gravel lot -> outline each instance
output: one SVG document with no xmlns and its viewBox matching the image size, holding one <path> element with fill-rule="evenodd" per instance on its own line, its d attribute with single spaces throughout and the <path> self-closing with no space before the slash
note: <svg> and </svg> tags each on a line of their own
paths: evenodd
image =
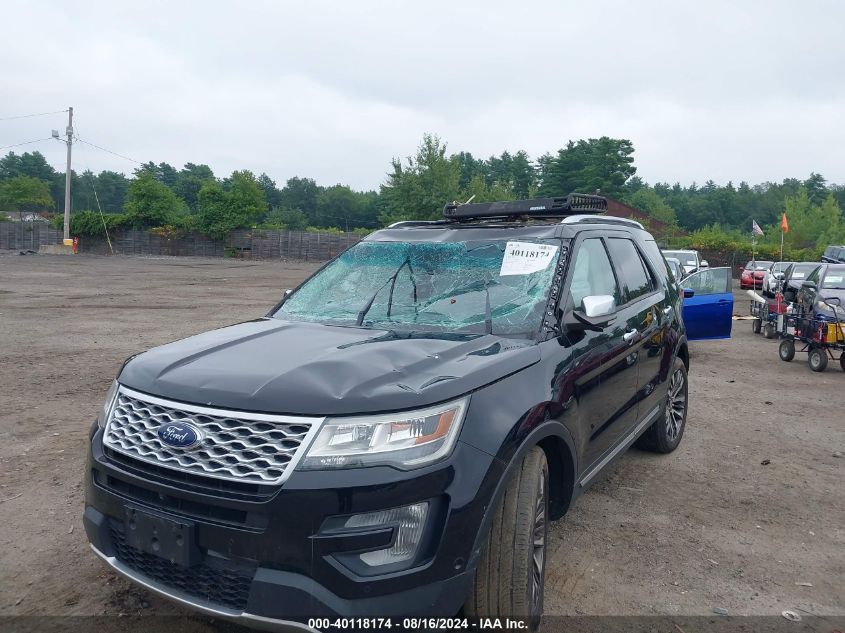
<svg viewBox="0 0 845 633">
<path fill-rule="evenodd" d="M 691 408 L 684 442 L 674 454 L 662 457 L 631 449 L 551 530 L 546 596 L 547 614 L 590 615 L 712 615 L 715 607 L 736 615 L 778 615 L 786 608 L 819 615 L 845 615 L 845 488 L 842 484 L 845 444 L 845 375 L 834 362 L 824 374 L 813 374 L 800 356 L 790 364 L 778 361 L 777 343 L 752 334 L 750 321 L 735 321 L 732 340 L 692 344 L 690 385 Z M 1 255 L 0 260 L 0 580 L 0 615 L 189 614 L 184 610 L 138 589 L 107 571 L 88 548 L 81 522 L 83 463 L 88 430 L 111 379 L 125 357 L 155 345 L 223 325 L 264 315 L 282 293 L 316 268 L 313 264 L 189 258 L 167 259 Z M 161 621 L 156 630 L 209 631 L 220 627 L 204 616 Z M 747 313 L 747 299 L 738 292 L 737 313 Z"/>
</svg>

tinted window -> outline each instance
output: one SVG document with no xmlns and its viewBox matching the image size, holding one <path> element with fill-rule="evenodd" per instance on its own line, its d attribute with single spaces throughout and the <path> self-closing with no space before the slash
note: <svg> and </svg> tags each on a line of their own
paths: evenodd
<svg viewBox="0 0 845 633">
<path fill-rule="evenodd" d="M 809 274 L 815 270 L 818 266 L 818 264 L 812 263 L 799 263 L 794 266 L 791 275 L 791 279 L 798 281 L 806 279 Z"/>
<path fill-rule="evenodd" d="M 654 290 L 653 281 L 633 242 L 627 239 L 613 238 L 608 240 L 608 245 L 614 265 L 616 271 L 624 290 L 623 303 L 627 303 Z"/>
<path fill-rule="evenodd" d="M 729 269 L 725 268 L 719 268 L 715 269 L 710 269 L 696 273 L 684 279 L 682 285 L 686 288 L 694 290 L 696 295 L 703 295 L 718 294 L 730 292 L 731 284 Z"/>
<path fill-rule="evenodd" d="M 845 289 L 845 267 L 841 266 L 830 266 L 826 271 L 822 285 L 822 288 L 829 289 Z"/>
<path fill-rule="evenodd" d="M 620 296 L 615 277 L 606 251 L 601 239 L 591 238 L 583 241 L 580 246 L 575 260 L 572 280 L 570 286 L 570 294 L 574 308 L 582 308 L 582 301 L 585 296 L 612 295 L 617 304 L 621 303 Z"/>
</svg>

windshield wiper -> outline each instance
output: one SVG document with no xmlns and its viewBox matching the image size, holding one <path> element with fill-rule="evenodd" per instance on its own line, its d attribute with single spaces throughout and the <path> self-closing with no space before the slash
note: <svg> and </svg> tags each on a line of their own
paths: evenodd
<svg viewBox="0 0 845 633">
<path fill-rule="evenodd" d="M 394 273 L 374 292 L 357 316 L 356 325 L 361 326 L 367 313 L 371 308 L 378 294 L 391 282 L 391 287 L 388 305 L 388 317 L 390 313 L 390 306 L 392 303 L 392 299 L 393 291 L 397 277 L 401 271 L 406 265 L 410 265 L 410 256 L 408 256 Z"/>
</svg>

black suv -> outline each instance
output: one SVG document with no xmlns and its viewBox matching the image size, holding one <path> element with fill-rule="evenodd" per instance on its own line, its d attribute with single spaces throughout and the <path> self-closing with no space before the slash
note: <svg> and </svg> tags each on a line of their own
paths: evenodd
<svg viewBox="0 0 845 633">
<path fill-rule="evenodd" d="M 686 422 L 688 352 L 679 294 L 654 239 L 635 221 L 604 216 L 606 199 L 572 193 L 562 198 L 446 206 L 443 221 L 399 223 L 374 233 L 333 260 L 285 297 L 267 316 L 155 348 L 125 362 L 91 431 L 84 525 L 93 550 L 117 572 L 154 591 L 202 611 L 256 625 L 310 623 L 318 616 L 518 616 L 536 626 L 542 613 L 547 528 L 617 456 L 634 443 L 665 454 L 679 446 Z"/>
</svg>

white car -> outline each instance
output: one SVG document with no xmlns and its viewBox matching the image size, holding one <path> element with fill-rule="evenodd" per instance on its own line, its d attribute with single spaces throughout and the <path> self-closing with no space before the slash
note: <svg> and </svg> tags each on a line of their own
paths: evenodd
<svg viewBox="0 0 845 633">
<path fill-rule="evenodd" d="M 665 258 L 674 258 L 680 260 L 686 276 L 704 268 L 708 268 L 709 264 L 706 260 L 702 260 L 697 250 L 663 250 L 662 252 Z"/>
<path fill-rule="evenodd" d="M 787 268 L 794 262 L 774 262 L 768 269 L 764 278 L 762 290 L 763 290 L 764 295 L 773 296 L 780 286 Z"/>
</svg>

